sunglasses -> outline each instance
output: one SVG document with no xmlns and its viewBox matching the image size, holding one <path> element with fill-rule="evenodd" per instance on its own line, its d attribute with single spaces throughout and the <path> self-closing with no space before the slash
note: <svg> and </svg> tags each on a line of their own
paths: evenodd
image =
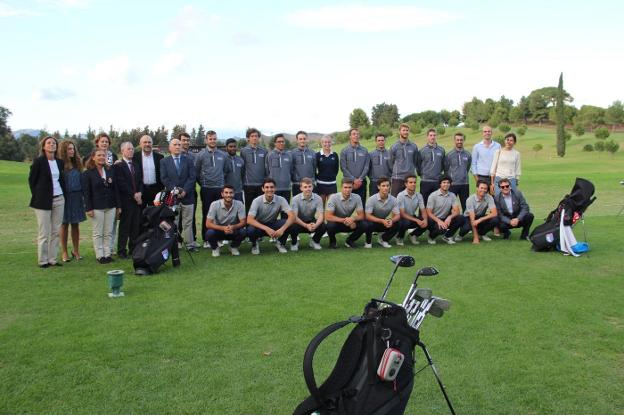
<svg viewBox="0 0 624 415">
<path fill-rule="evenodd" d="M 499 186 L 501 189 L 505 189 L 510 187 L 510 185 L 501 185 Z"/>
</svg>

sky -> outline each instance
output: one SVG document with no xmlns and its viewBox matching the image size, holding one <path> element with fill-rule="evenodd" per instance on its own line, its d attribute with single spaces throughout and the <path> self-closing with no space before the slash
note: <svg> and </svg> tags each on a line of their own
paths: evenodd
<svg viewBox="0 0 624 415">
<path fill-rule="evenodd" d="M 624 36 L 624 1 L 449 1 L 394 1 L 231 1 L 0 0 L 0 34 L 3 58 L 0 62 L 0 104 L 14 113 L 8 121 L 13 130 L 29 128 L 76 133 L 92 129 L 130 129 L 135 127 L 184 124 L 190 129 L 199 125 L 232 135 L 253 126 L 266 133 L 305 131 L 327 133 L 347 129 L 350 111 L 361 107 L 370 115 L 372 106 L 384 102 L 398 105 L 401 116 L 430 109 L 458 110 L 473 97 L 498 99 L 502 94 L 515 101 L 539 87 L 556 86 L 560 72 L 564 72 L 564 85 L 578 107 L 585 104 L 605 106 L 623 98 Z"/>
</svg>

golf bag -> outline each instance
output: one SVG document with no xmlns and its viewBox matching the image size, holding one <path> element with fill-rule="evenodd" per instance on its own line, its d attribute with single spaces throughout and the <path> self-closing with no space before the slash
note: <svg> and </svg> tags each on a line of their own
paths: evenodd
<svg viewBox="0 0 624 415">
<path fill-rule="evenodd" d="M 179 266 L 180 262 L 178 246 L 178 234 L 176 224 L 176 212 L 166 205 L 146 207 L 143 212 L 144 229 L 146 229 L 139 237 L 132 253 L 133 263 L 135 270 L 135 274 L 142 275 L 156 273 L 161 265 L 164 264 L 171 256 L 173 266 Z"/>
<path fill-rule="evenodd" d="M 555 209 L 549 213 L 544 223 L 533 230 L 530 236 L 532 244 L 532 249 L 536 251 L 546 251 L 555 249 L 559 243 L 560 226 L 563 217 L 563 226 L 573 226 L 583 215 L 585 211 L 596 199 L 594 196 L 595 188 L 591 182 L 582 178 L 576 178 L 572 191 L 563 198 Z"/>
<path fill-rule="evenodd" d="M 400 415 L 404 412 L 413 387 L 414 375 L 414 349 L 419 340 L 419 331 L 408 325 L 405 310 L 398 305 L 387 303 L 381 309 L 379 300 L 372 300 L 365 308 L 363 316 L 355 317 L 330 325 L 317 334 L 307 347 L 304 357 L 304 377 L 311 396 L 304 400 L 294 411 L 294 415 L 309 415 L 315 412 L 324 415 Z M 317 387 L 312 365 L 315 352 L 324 339 L 334 332 L 351 323 L 356 324 L 343 345 L 334 369 L 322 385 Z M 387 350 L 399 350 L 404 358 L 394 380 L 382 380 L 378 372 L 381 362 L 387 355 Z"/>
</svg>

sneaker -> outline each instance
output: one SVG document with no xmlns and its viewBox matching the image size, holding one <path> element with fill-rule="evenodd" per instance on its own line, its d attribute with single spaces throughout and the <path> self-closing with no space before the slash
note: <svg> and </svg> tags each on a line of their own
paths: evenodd
<svg viewBox="0 0 624 415">
<path fill-rule="evenodd" d="M 391 248 L 391 244 L 384 240 L 380 237 L 378 239 L 379 246 L 380 245 L 385 248 Z"/>
<path fill-rule="evenodd" d="M 485 235 L 483 235 L 482 234 L 481 239 L 486 242 L 491 242 L 492 240 L 489 236 Z"/>
<path fill-rule="evenodd" d="M 220 252 L 218 248 L 217 249 L 213 249 L 212 252 L 212 257 L 218 257 L 220 256 Z"/>
<path fill-rule="evenodd" d="M 345 240 L 345 247 L 350 248 L 356 248 L 355 242 L 347 240 L 346 242 Z"/>
<path fill-rule="evenodd" d="M 286 253 L 288 252 L 285 246 L 283 245 L 278 241 L 275 244 L 276 247 L 280 254 L 281 253 Z"/>
<path fill-rule="evenodd" d="M 239 256 L 240 254 L 239 250 L 237 249 L 239 248 L 230 247 L 230 249 L 231 255 L 235 256 Z"/>
<path fill-rule="evenodd" d="M 210 248 L 210 245 L 208 241 L 205 241 L 203 244 L 203 248 L 206 249 Z"/>
<path fill-rule="evenodd" d="M 251 254 L 255 255 L 259 255 L 260 253 L 260 249 L 258 243 L 254 244 L 256 245 L 252 245 L 251 252 Z"/>
<path fill-rule="evenodd" d="M 337 249 L 337 245 L 335 241 L 333 242 L 330 241 L 328 247 L 331 249 Z"/>
<path fill-rule="evenodd" d="M 428 238 L 428 244 L 433 245 L 437 244 L 436 243 L 436 240 L 429 237 Z"/>
<path fill-rule="evenodd" d="M 401 238 L 397 238 L 396 243 L 397 246 L 404 246 L 404 240 Z"/>
<path fill-rule="evenodd" d="M 372 243 L 365 243 L 364 246 L 364 248 L 369 249 L 373 248 L 372 247 Z"/>
<path fill-rule="evenodd" d="M 320 243 L 318 243 L 310 239 L 309 246 L 315 250 L 320 250 L 322 249 Z"/>
<path fill-rule="evenodd" d="M 530 237 L 528 236 L 522 236 L 521 235 L 520 240 L 525 240 L 531 242 Z"/>
<path fill-rule="evenodd" d="M 464 238 L 460 235 L 456 235 L 454 238 L 454 241 L 457 242 L 461 242 L 463 239 Z"/>
<path fill-rule="evenodd" d="M 419 240 L 418 240 L 416 235 L 410 235 L 410 242 L 414 245 L 419 245 Z M 430 241 L 429 243 L 431 243 Z M 435 244 L 435 241 L 434 242 Z"/>
<path fill-rule="evenodd" d="M 299 248 L 298 249 L 298 244 L 291 244 L 290 250 L 293 252 L 297 252 Z"/>
<path fill-rule="evenodd" d="M 219 248 L 223 246 L 224 244 L 224 242 L 222 241 L 218 241 L 217 244 Z"/>
<path fill-rule="evenodd" d="M 452 239 L 454 238 L 450 237 L 443 236 L 442 239 L 445 242 L 450 245 L 457 243 Z"/>
<path fill-rule="evenodd" d="M 231 242 L 228 240 L 225 240 L 221 241 L 222 245 L 227 245 Z"/>
</svg>

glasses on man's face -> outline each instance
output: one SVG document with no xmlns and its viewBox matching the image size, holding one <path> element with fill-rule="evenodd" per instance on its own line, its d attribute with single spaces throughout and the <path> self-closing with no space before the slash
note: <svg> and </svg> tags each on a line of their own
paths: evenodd
<svg viewBox="0 0 624 415">
<path fill-rule="evenodd" d="M 501 189 L 505 189 L 511 187 L 508 185 L 501 185 L 499 186 Z"/>
</svg>

